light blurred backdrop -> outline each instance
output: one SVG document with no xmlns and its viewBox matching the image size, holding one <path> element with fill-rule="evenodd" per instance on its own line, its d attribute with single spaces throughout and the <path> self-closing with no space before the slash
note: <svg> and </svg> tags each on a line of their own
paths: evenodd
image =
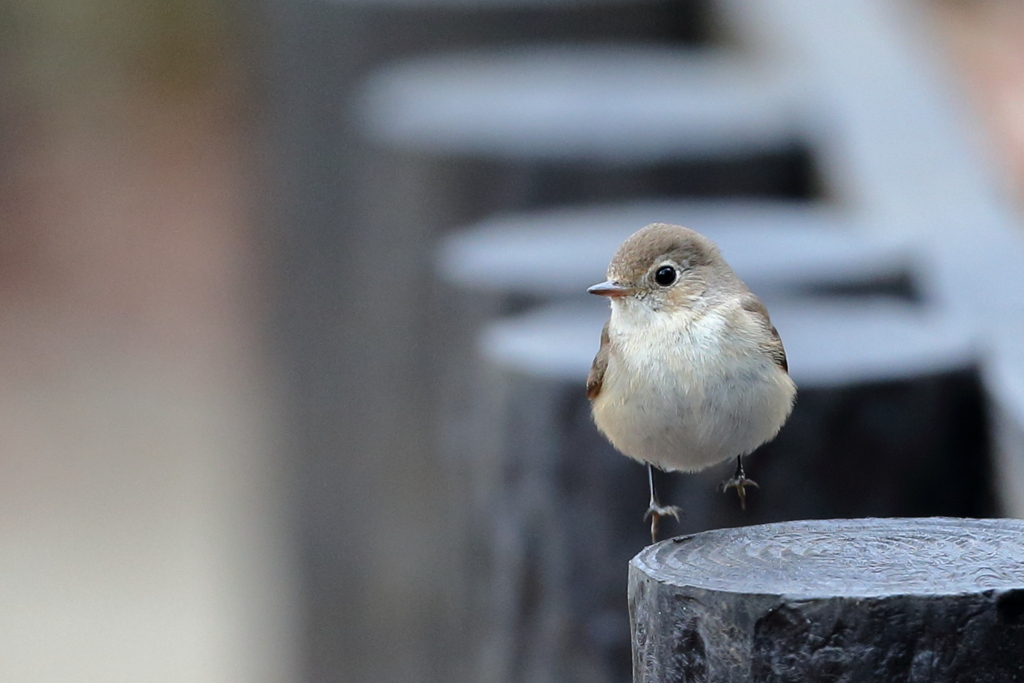
<svg viewBox="0 0 1024 683">
<path fill-rule="evenodd" d="M 645 542 L 643 469 L 614 454 L 591 427 L 581 389 L 605 311 L 586 298 L 622 236 L 662 216 L 714 235 L 740 273 L 771 305 L 802 389 L 792 423 L 748 468 L 763 487 L 746 516 L 713 488 L 726 472 L 664 478 L 665 495 L 688 512 L 672 533 L 810 515 L 1024 515 L 1024 306 L 1021 207 L 1024 196 L 1024 5 L 1013 0 L 843 0 L 821 7 L 796 0 L 264 0 L 5 0 L 0 18 L 0 680 L 226 682 L 628 681 L 625 563 Z"/>
</svg>

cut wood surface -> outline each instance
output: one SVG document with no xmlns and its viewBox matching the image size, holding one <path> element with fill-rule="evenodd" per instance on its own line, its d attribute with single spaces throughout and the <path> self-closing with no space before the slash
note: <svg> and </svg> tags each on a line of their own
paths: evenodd
<svg viewBox="0 0 1024 683">
<path fill-rule="evenodd" d="M 675 538 L 650 546 L 634 558 L 630 565 L 629 590 L 635 682 L 654 683 L 712 681 L 1024 681 L 1024 521 L 924 518 L 801 521 L 719 530 Z"/>
</svg>

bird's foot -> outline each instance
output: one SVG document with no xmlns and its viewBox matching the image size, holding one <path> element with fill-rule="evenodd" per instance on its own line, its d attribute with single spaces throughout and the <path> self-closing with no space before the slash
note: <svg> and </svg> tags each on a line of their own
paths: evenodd
<svg viewBox="0 0 1024 683">
<path fill-rule="evenodd" d="M 741 505 L 741 510 L 745 511 L 746 507 L 745 503 L 746 499 L 746 487 L 751 486 L 755 488 L 759 488 L 757 482 L 746 477 L 741 458 L 737 458 L 737 467 L 734 476 L 721 484 L 721 491 L 726 492 L 732 488 L 736 489 Z"/>
<path fill-rule="evenodd" d="M 657 542 L 657 533 L 658 523 L 661 518 L 671 516 L 678 522 L 682 509 L 676 506 L 662 506 L 652 501 L 644 516 L 644 521 L 651 519 L 651 532 L 652 544 Z"/>
</svg>

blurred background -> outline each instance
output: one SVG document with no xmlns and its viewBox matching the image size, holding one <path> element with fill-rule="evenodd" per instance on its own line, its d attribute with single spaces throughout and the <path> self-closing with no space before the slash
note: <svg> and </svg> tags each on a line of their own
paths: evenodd
<svg viewBox="0 0 1024 683">
<path fill-rule="evenodd" d="M 16 681 L 509 681 L 628 681 L 630 665 L 625 563 L 647 542 L 645 470 L 612 451 L 591 425 L 582 387 L 607 309 L 583 290 L 600 279 L 619 241 L 650 221 L 680 222 L 708 234 L 772 312 L 800 390 L 797 408 L 779 438 L 749 459 L 748 473 L 761 484 L 745 514 L 715 487 L 731 467 L 661 478 L 662 498 L 686 510 L 668 533 L 808 517 L 913 515 L 1024 516 L 1024 4 L 1007 0 L 272 0 L 250 5 L 226 0 L 6 0 L 0 11 L 0 679 Z"/>
</svg>

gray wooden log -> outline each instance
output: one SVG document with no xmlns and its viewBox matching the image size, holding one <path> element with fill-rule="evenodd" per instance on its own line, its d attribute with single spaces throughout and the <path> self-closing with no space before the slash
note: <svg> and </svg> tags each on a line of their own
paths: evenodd
<svg viewBox="0 0 1024 683">
<path fill-rule="evenodd" d="M 832 681 L 973 681 L 1024 681 L 1024 521 L 921 518 L 801 521 L 713 531 L 671 539 L 646 548 L 630 562 L 629 597 L 633 643 L 634 683 Z"/>
</svg>

